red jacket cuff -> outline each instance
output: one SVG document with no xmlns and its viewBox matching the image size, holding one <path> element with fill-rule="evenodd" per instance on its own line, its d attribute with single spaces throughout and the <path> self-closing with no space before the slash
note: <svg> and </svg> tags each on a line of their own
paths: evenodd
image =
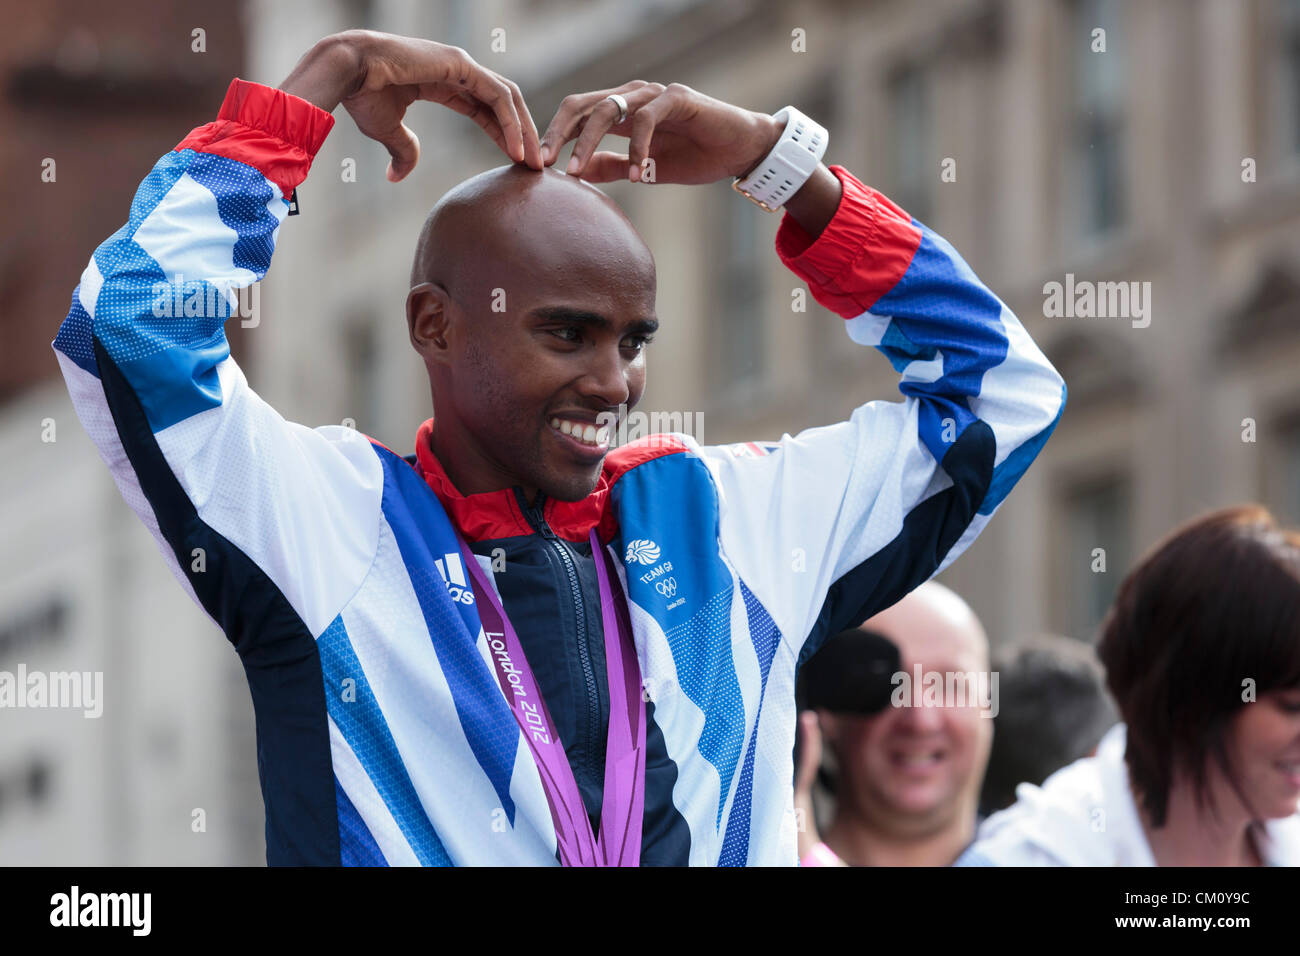
<svg viewBox="0 0 1300 956">
<path fill-rule="evenodd" d="M 911 216 L 879 192 L 863 184 L 844 167 L 836 165 L 828 167 L 842 183 L 842 196 L 834 216 L 815 241 L 787 211 L 776 236 L 776 251 L 786 266 L 807 283 L 816 301 L 847 319 L 862 314 L 896 285 L 906 271 L 921 241 L 921 230 L 912 223 Z"/>
<path fill-rule="evenodd" d="M 176 150 L 190 149 L 229 158 L 256 168 L 287 197 L 306 177 L 312 161 L 334 124 L 333 116 L 308 101 L 278 89 L 236 78 L 231 83 L 216 120 L 196 129 L 177 145 Z"/>
</svg>

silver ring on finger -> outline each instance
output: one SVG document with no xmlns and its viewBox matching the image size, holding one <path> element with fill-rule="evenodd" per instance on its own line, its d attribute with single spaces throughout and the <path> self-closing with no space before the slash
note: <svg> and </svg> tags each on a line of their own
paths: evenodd
<svg viewBox="0 0 1300 956">
<path fill-rule="evenodd" d="M 624 97 L 618 94 L 609 94 L 605 99 L 613 100 L 619 111 L 618 118 L 615 125 L 620 124 L 625 121 L 628 115 L 628 104 Z"/>
</svg>

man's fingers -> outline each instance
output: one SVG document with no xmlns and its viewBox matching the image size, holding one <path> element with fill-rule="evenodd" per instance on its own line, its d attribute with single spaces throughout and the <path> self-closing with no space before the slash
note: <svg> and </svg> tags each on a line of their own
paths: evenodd
<svg viewBox="0 0 1300 956">
<path fill-rule="evenodd" d="M 575 146 L 567 172 L 574 175 L 584 176 L 588 160 L 605 134 L 611 132 L 627 134 L 636 116 L 656 103 L 665 88 L 660 84 L 635 81 L 641 84 L 625 94 L 629 117 L 622 122 L 618 122 L 618 106 L 606 96 L 597 102 L 590 113 Z M 632 160 L 639 164 L 639 159 L 633 155 Z"/>
<path fill-rule="evenodd" d="M 450 84 L 484 104 L 493 114 L 503 134 L 503 143 L 498 143 L 512 160 L 520 162 L 526 159 L 523 126 L 516 106 L 515 91 L 510 83 L 466 56 L 468 62 L 459 70 L 453 70 Z"/>
<path fill-rule="evenodd" d="M 801 791 L 810 791 L 821 761 L 821 737 L 816 712 L 809 710 L 799 714 L 800 728 L 803 734 L 803 741 L 796 788 Z"/>
<path fill-rule="evenodd" d="M 509 155 L 508 140 L 499 120 L 497 111 L 477 99 L 472 93 L 464 91 L 454 91 L 442 86 L 427 85 L 421 88 L 420 98 L 439 103 L 471 119 L 484 130 L 497 146 Z M 525 122 L 522 142 L 524 153 L 524 162 L 536 169 L 542 169 L 540 141 L 531 116 L 518 89 L 508 83 L 517 113 Z"/>
<path fill-rule="evenodd" d="M 406 177 L 417 164 L 419 155 L 419 142 L 414 132 L 402 123 L 390 134 L 384 137 L 381 141 L 390 154 L 390 160 L 386 173 L 388 180 L 395 183 Z"/>
<path fill-rule="evenodd" d="M 660 86 L 660 93 L 633 114 L 630 119 L 629 146 L 629 166 L 637 169 L 632 175 L 633 181 L 638 181 L 646 159 L 649 158 L 650 146 L 655 130 L 660 124 L 675 117 L 675 112 L 681 105 L 682 99 L 671 90 Z"/>
<path fill-rule="evenodd" d="M 629 155 L 606 151 L 598 151 L 592 155 L 588 161 L 582 176 L 584 180 L 594 183 L 602 183 L 615 181 L 629 178 Z"/>
<path fill-rule="evenodd" d="M 574 134 L 585 118 L 585 113 L 580 105 L 584 102 L 589 102 L 590 96 L 585 98 L 577 95 L 570 95 L 563 100 L 542 138 L 542 147 L 543 161 L 547 166 L 555 161 L 561 148 Z"/>
<path fill-rule="evenodd" d="M 632 107 L 632 97 L 628 94 L 648 86 L 658 86 L 639 80 L 633 80 L 618 87 L 605 90 L 567 96 L 562 102 L 541 140 L 544 164 L 549 165 L 554 162 L 563 146 L 576 135 L 584 129 L 594 108 L 613 92 L 622 95 L 629 101 L 629 111 Z M 616 108 L 611 118 L 617 119 Z"/>
<path fill-rule="evenodd" d="M 613 100 L 604 98 L 595 105 L 587 116 L 573 149 L 566 172 L 571 175 L 581 175 L 590 157 L 604 136 L 617 122 L 620 110 Z"/>
<path fill-rule="evenodd" d="M 495 113 L 470 95 L 462 93 L 450 93 L 444 89 L 440 88 L 426 97 L 422 97 L 441 104 L 469 118 L 482 128 L 499 148 L 508 153 L 505 136 L 498 121 Z"/>
<path fill-rule="evenodd" d="M 816 773 L 816 765 L 822 761 L 821 748 L 814 748 L 813 741 L 809 739 L 816 731 L 816 715 L 810 710 L 805 710 L 800 716 L 800 733 L 803 738 L 800 753 L 800 761 L 794 781 L 794 789 L 799 793 L 811 791 Z"/>
<path fill-rule="evenodd" d="M 474 91 L 477 96 L 493 111 L 504 135 L 506 154 L 517 163 L 525 158 L 525 151 L 523 141 L 523 129 L 510 88 L 502 81 L 484 76 L 482 86 L 482 92 Z"/>
<path fill-rule="evenodd" d="M 527 162 L 540 170 L 542 165 L 540 139 L 517 84 L 480 64 L 462 48 L 422 39 L 372 34 L 363 31 L 371 46 L 363 89 L 350 98 L 356 105 L 348 107 L 368 136 L 385 141 L 368 130 L 372 127 L 382 128 L 401 115 L 415 98 L 440 103 L 472 118 L 514 162 Z M 399 179 L 412 164 L 402 152 L 413 137 L 408 130 L 397 143 L 386 143 L 394 157 L 394 169 Z"/>
<path fill-rule="evenodd" d="M 536 169 L 542 169 L 542 160 L 540 139 L 536 126 L 518 85 L 502 76 L 496 74 L 510 90 L 516 113 L 520 120 L 525 163 Z"/>
</svg>

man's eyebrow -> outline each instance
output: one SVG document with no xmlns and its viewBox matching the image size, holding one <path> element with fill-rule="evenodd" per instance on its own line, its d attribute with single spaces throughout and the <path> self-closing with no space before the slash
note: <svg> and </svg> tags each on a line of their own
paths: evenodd
<svg viewBox="0 0 1300 956">
<path fill-rule="evenodd" d="M 530 316 L 547 321 L 563 322 L 590 326 L 604 330 L 612 327 L 612 322 L 605 316 L 599 313 L 563 306 L 540 307 L 531 311 Z M 628 332 L 644 334 L 656 332 L 660 324 L 656 318 L 641 318 L 628 325 Z"/>
</svg>

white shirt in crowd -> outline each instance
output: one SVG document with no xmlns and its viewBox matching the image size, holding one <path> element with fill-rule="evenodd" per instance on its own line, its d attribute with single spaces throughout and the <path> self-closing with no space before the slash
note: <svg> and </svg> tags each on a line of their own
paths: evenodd
<svg viewBox="0 0 1300 956">
<path fill-rule="evenodd" d="M 1125 724 L 1119 723 L 1102 738 L 1095 756 L 1081 759 L 1052 774 L 1041 786 L 1023 783 L 1016 788 L 1017 803 L 984 819 L 971 846 L 954 865 L 963 866 L 1151 866 L 1157 865 L 1142 827 L 1125 762 Z M 1262 859 L 1269 866 L 1300 866 L 1300 808 L 1293 816 L 1266 821 L 1254 828 Z"/>
</svg>

